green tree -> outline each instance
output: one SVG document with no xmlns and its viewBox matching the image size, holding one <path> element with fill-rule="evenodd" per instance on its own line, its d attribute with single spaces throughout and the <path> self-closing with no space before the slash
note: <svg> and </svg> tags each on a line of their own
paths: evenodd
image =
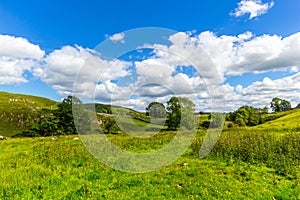
<svg viewBox="0 0 300 200">
<path fill-rule="evenodd" d="M 82 102 L 78 98 L 73 96 L 72 99 L 72 111 L 73 117 L 76 127 L 77 132 L 80 134 L 84 134 L 88 133 L 91 129 L 91 123 L 90 118 L 87 111 L 84 108 Z"/>
<path fill-rule="evenodd" d="M 101 116 L 101 122 L 100 126 L 101 126 L 103 132 L 106 133 L 111 133 L 120 131 L 120 129 L 117 124 L 114 118 L 109 116 Z"/>
<path fill-rule="evenodd" d="M 281 99 L 277 97 L 273 98 L 270 104 L 272 105 L 270 106 L 273 111 L 275 112 L 279 112 L 286 111 L 291 109 L 291 103 L 288 101 L 284 99 Z"/>
<path fill-rule="evenodd" d="M 181 114 L 181 108 L 180 104 L 179 99 L 178 97 L 172 97 L 167 103 L 167 107 L 166 107 L 168 114 L 167 124 L 169 129 L 171 130 L 175 130 L 180 126 Z"/>
<path fill-rule="evenodd" d="M 230 114 L 229 117 L 226 118 L 229 119 L 240 126 L 254 126 L 260 124 L 262 121 L 261 114 L 262 116 L 261 110 L 250 106 L 242 106 L 236 111 Z"/>
<path fill-rule="evenodd" d="M 161 103 L 157 102 L 154 102 L 150 103 L 146 109 L 146 114 L 151 117 L 156 118 L 164 118 L 166 115 L 166 111 L 165 106 Z"/>
<path fill-rule="evenodd" d="M 52 136 L 61 134 L 61 131 L 58 124 L 59 120 L 54 116 L 51 110 L 45 109 L 39 110 L 37 116 L 35 120 L 29 124 L 29 128 L 28 130 L 23 132 L 22 135 L 25 136 L 33 137 L 36 136 L 44 136 L 44 137 L 48 136 Z"/>
<path fill-rule="evenodd" d="M 83 134 L 90 130 L 90 122 L 88 114 L 83 108 L 82 103 L 77 97 L 73 96 L 69 96 L 63 100 L 58 106 L 58 108 L 55 112 L 55 116 L 59 119 L 59 126 L 63 133 L 66 134 L 77 134 L 77 130 L 80 134 Z M 76 125 L 75 127 L 75 123 L 76 121 Z"/>
<path fill-rule="evenodd" d="M 246 125 L 251 126 L 255 126 L 261 123 L 262 121 L 262 119 L 260 109 L 255 108 L 251 107 L 249 107 L 248 112 L 249 113 L 248 118 L 248 124 Z"/>
<path fill-rule="evenodd" d="M 49 136 L 65 134 L 76 134 L 77 132 L 82 134 L 88 132 L 91 128 L 90 124 L 90 120 L 88 114 L 84 109 L 81 101 L 76 97 L 69 96 L 69 97 L 63 100 L 63 102 L 58 105 L 58 109 L 53 111 L 48 109 L 43 109 L 39 111 L 37 116 L 34 121 L 30 122 L 28 129 L 21 134 L 24 136 Z M 76 130 L 75 124 L 78 128 Z"/>
<path fill-rule="evenodd" d="M 185 126 L 187 129 L 191 129 L 196 128 L 196 121 L 194 115 L 195 108 L 195 104 L 187 98 L 183 97 L 172 97 L 167 103 L 168 120 L 167 121 L 168 128 L 171 130 L 177 130 L 180 126 L 181 125 Z"/>
</svg>

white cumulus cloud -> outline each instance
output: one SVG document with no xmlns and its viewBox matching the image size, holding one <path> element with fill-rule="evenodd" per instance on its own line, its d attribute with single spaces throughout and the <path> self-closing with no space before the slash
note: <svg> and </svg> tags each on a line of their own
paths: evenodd
<svg viewBox="0 0 300 200">
<path fill-rule="evenodd" d="M 9 84 L 20 84 L 28 82 L 27 78 L 25 75 L 26 71 L 30 73 L 38 66 L 39 62 L 43 57 L 45 53 L 39 46 L 31 43 L 26 39 L 20 37 L 16 37 L 7 35 L 0 35 L 0 85 Z"/>
<path fill-rule="evenodd" d="M 73 46 L 66 46 L 49 54 L 44 60 L 45 65 L 35 71 L 35 75 L 52 87 L 61 95 L 69 95 L 74 91 L 78 96 L 93 97 L 97 81 L 98 82 L 103 82 L 130 75 L 130 71 L 126 70 L 131 63 L 118 60 L 109 60 L 101 59 L 98 53 L 93 50 L 84 48 L 79 46 L 71 47 Z"/>
<path fill-rule="evenodd" d="M 118 42 L 125 43 L 124 37 L 125 39 L 125 34 L 123 33 L 117 33 L 109 37 L 110 40 L 114 42 Z"/>
<path fill-rule="evenodd" d="M 262 15 L 266 13 L 267 13 L 268 10 L 274 6 L 274 2 L 272 1 L 269 3 L 263 3 L 262 0 L 242 0 L 242 1 L 238 3 L 238 7 L 234 10 L 236 11 L 229 13 L 232 15 L 236 17 L 238 17 L 249 14 L 249 19 L 251 19 Z"/>
<path fill-rule="evenodd" d="M 180 32 L 170 36 L 171 46 L 161 45 L 153 45 L 154 51 L 156 55 L 156 61 L 173 66 L 180 65 L 192 65 L 198 69 L 200 74 L 205 78 L 214 80 L 216 84 L 224 81 L 223 76 L 241 75 L 248 72 L 253 72 L 257 73 L 278 70 L 283 70 L 290 67 L 294 70 L 300 65 L 300 32 L 284 37 L 277 35 L 269 35 L 255 36 L 252 32 L 247 32 L 236 36 L 232 35 L 225 35 L 217 36 L 214 32 L 206 31 L 197 35 L 191 36 L 187 33 Z M 216 76 L 220 76 L 218 83 Z"/>
</svg>

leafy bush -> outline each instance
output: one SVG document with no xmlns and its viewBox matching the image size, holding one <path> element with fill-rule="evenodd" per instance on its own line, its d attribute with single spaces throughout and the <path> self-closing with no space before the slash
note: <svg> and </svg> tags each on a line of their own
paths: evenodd
<svg viewBox="0 0 300 200">
<path fill-rule="evenodd" d="M 229 114 L 226 118 L 226 119 L 235 123 L 239 125 L 240 126 L 255 126 L 262 123 L 261 117 L 262 115 L 261 109 L 256 108 L 249 106 L 243 106 L 238 109 L 238 110 L 234 112 Z"/>
<path fill-rule="evenodd" d="M 113 117 L 105 116 L 101 116 L 100 119 L 101 123 L 100 126 L 103 132 L 106 133 L 115 133 L 120 131 L 120 129 L 117 124 L 114 118 Z"/>
</svg>

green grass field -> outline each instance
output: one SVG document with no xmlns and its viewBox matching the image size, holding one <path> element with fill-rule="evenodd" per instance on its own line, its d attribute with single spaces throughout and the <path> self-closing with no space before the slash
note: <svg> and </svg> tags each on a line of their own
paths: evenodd
<svg viewBox="0 0 300 200">
<path fill-rule="evenodd" d="M 0 141 L 1 152 L 0 157 L 0 178 L 1 182 L 0 193 L 0 199 L 105 199 L 206 199 L 300 199 L 299 170 L 294 176 L 282 175 L 278 174 L 274 168 L 266 166 L 263 162 L 254 164 L 242 161 L 235 157 L 217 156 L 214 152 L 204 159 L 199 159 L 194 147 L 196 143 L 182 156 L 169 166 L 158 171 L 138 174 L 126 173 L 109 168 L 89 154 L 81 141 L 73 141 L 74 136 L 62 136 L 53 141 L 49 138 L 16 138 Z M 173 137 L 173 133 L 165 132 L 159 140 L 148 140 L 132 141 L 130 137 L 125 135 L 108 135 L 108 138 L 123 148 L 134 152 L 160 148 Z M 198 139 L 203 138 L 204 132 L 198 134 Z"/>
</svg>

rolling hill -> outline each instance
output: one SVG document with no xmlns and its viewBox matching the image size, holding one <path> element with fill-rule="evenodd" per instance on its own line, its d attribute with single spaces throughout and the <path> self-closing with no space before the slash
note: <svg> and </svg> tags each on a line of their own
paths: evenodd
<svg viewBox="0 0 300 200">
<path fill-rule="evenodd" d="M 6 136 L 10 136 L 18 134 L 25 130 L 27 124 L 37 115 L 37 111 L 45 108 L 48 109 L 56 109 L 57 102 L 46 98 L 28 95 L 18 94 L 14 94 L 0 91 L 0 135 Z"/>
<path fill-rule="evenodd" d="M 300 109 L 295 109 L 289 111 L 276 113 L 272 114 L 267 114 L 269 115 L 268 117 L 272 116 L 272 115 L 276 117 L 277 119 L 269 121 L 255 127 L 253 128 L 264 129 L 273 129 L 277 130 L 290 129 L 300 129 Z"/>
<path fill-rule="evenodd" d="M 129 116 L 127 115 L 134 116 L 139 116 L 140 118 L 144 118 L 146 117 L 146 113 L 142 112 L 139 112 L 132 109 L 119 106 L 110 105 L 106 104 L 96 103 L 87 103 L 83 105 L 85 109 L 89 110 L 94 111 L 97 113 L 103 113 L 116 115 L 121 116 Z"/>
<path fill-rule="evenodd" d="M 0 91 L 0 135 L 7 136 L 11 136 L 19 134 L 24 130 L 26 130 L 26 125 L 31 121 L 37 116 L 37 111 L 44 109 L 56 109 L 58 102 L 51 100 L 46 98 L 28 95 L 20 94 L 14 94 Z M 148 124 L 138 119 L 144 119 L 147 117 L 145 113 L 140 112 L 127 108 L 116 106 L 112 106 L 98 103 L 96 104 L 86 103 L 88 104 L 84 104 L 84 109 L 91 111 L 95 111 L 98 113 L 112 113 L 119 116 L 128 116 L 137 117 L 134 120 L 125 118 L 121 120 L 123 126 L 127 127 L 131 127 L 135 125 L 143 127 L 147 126 Z M 162 126 L 154 125 L 149 125 L 148 128 L 157 128 Z"/>
</svg>

